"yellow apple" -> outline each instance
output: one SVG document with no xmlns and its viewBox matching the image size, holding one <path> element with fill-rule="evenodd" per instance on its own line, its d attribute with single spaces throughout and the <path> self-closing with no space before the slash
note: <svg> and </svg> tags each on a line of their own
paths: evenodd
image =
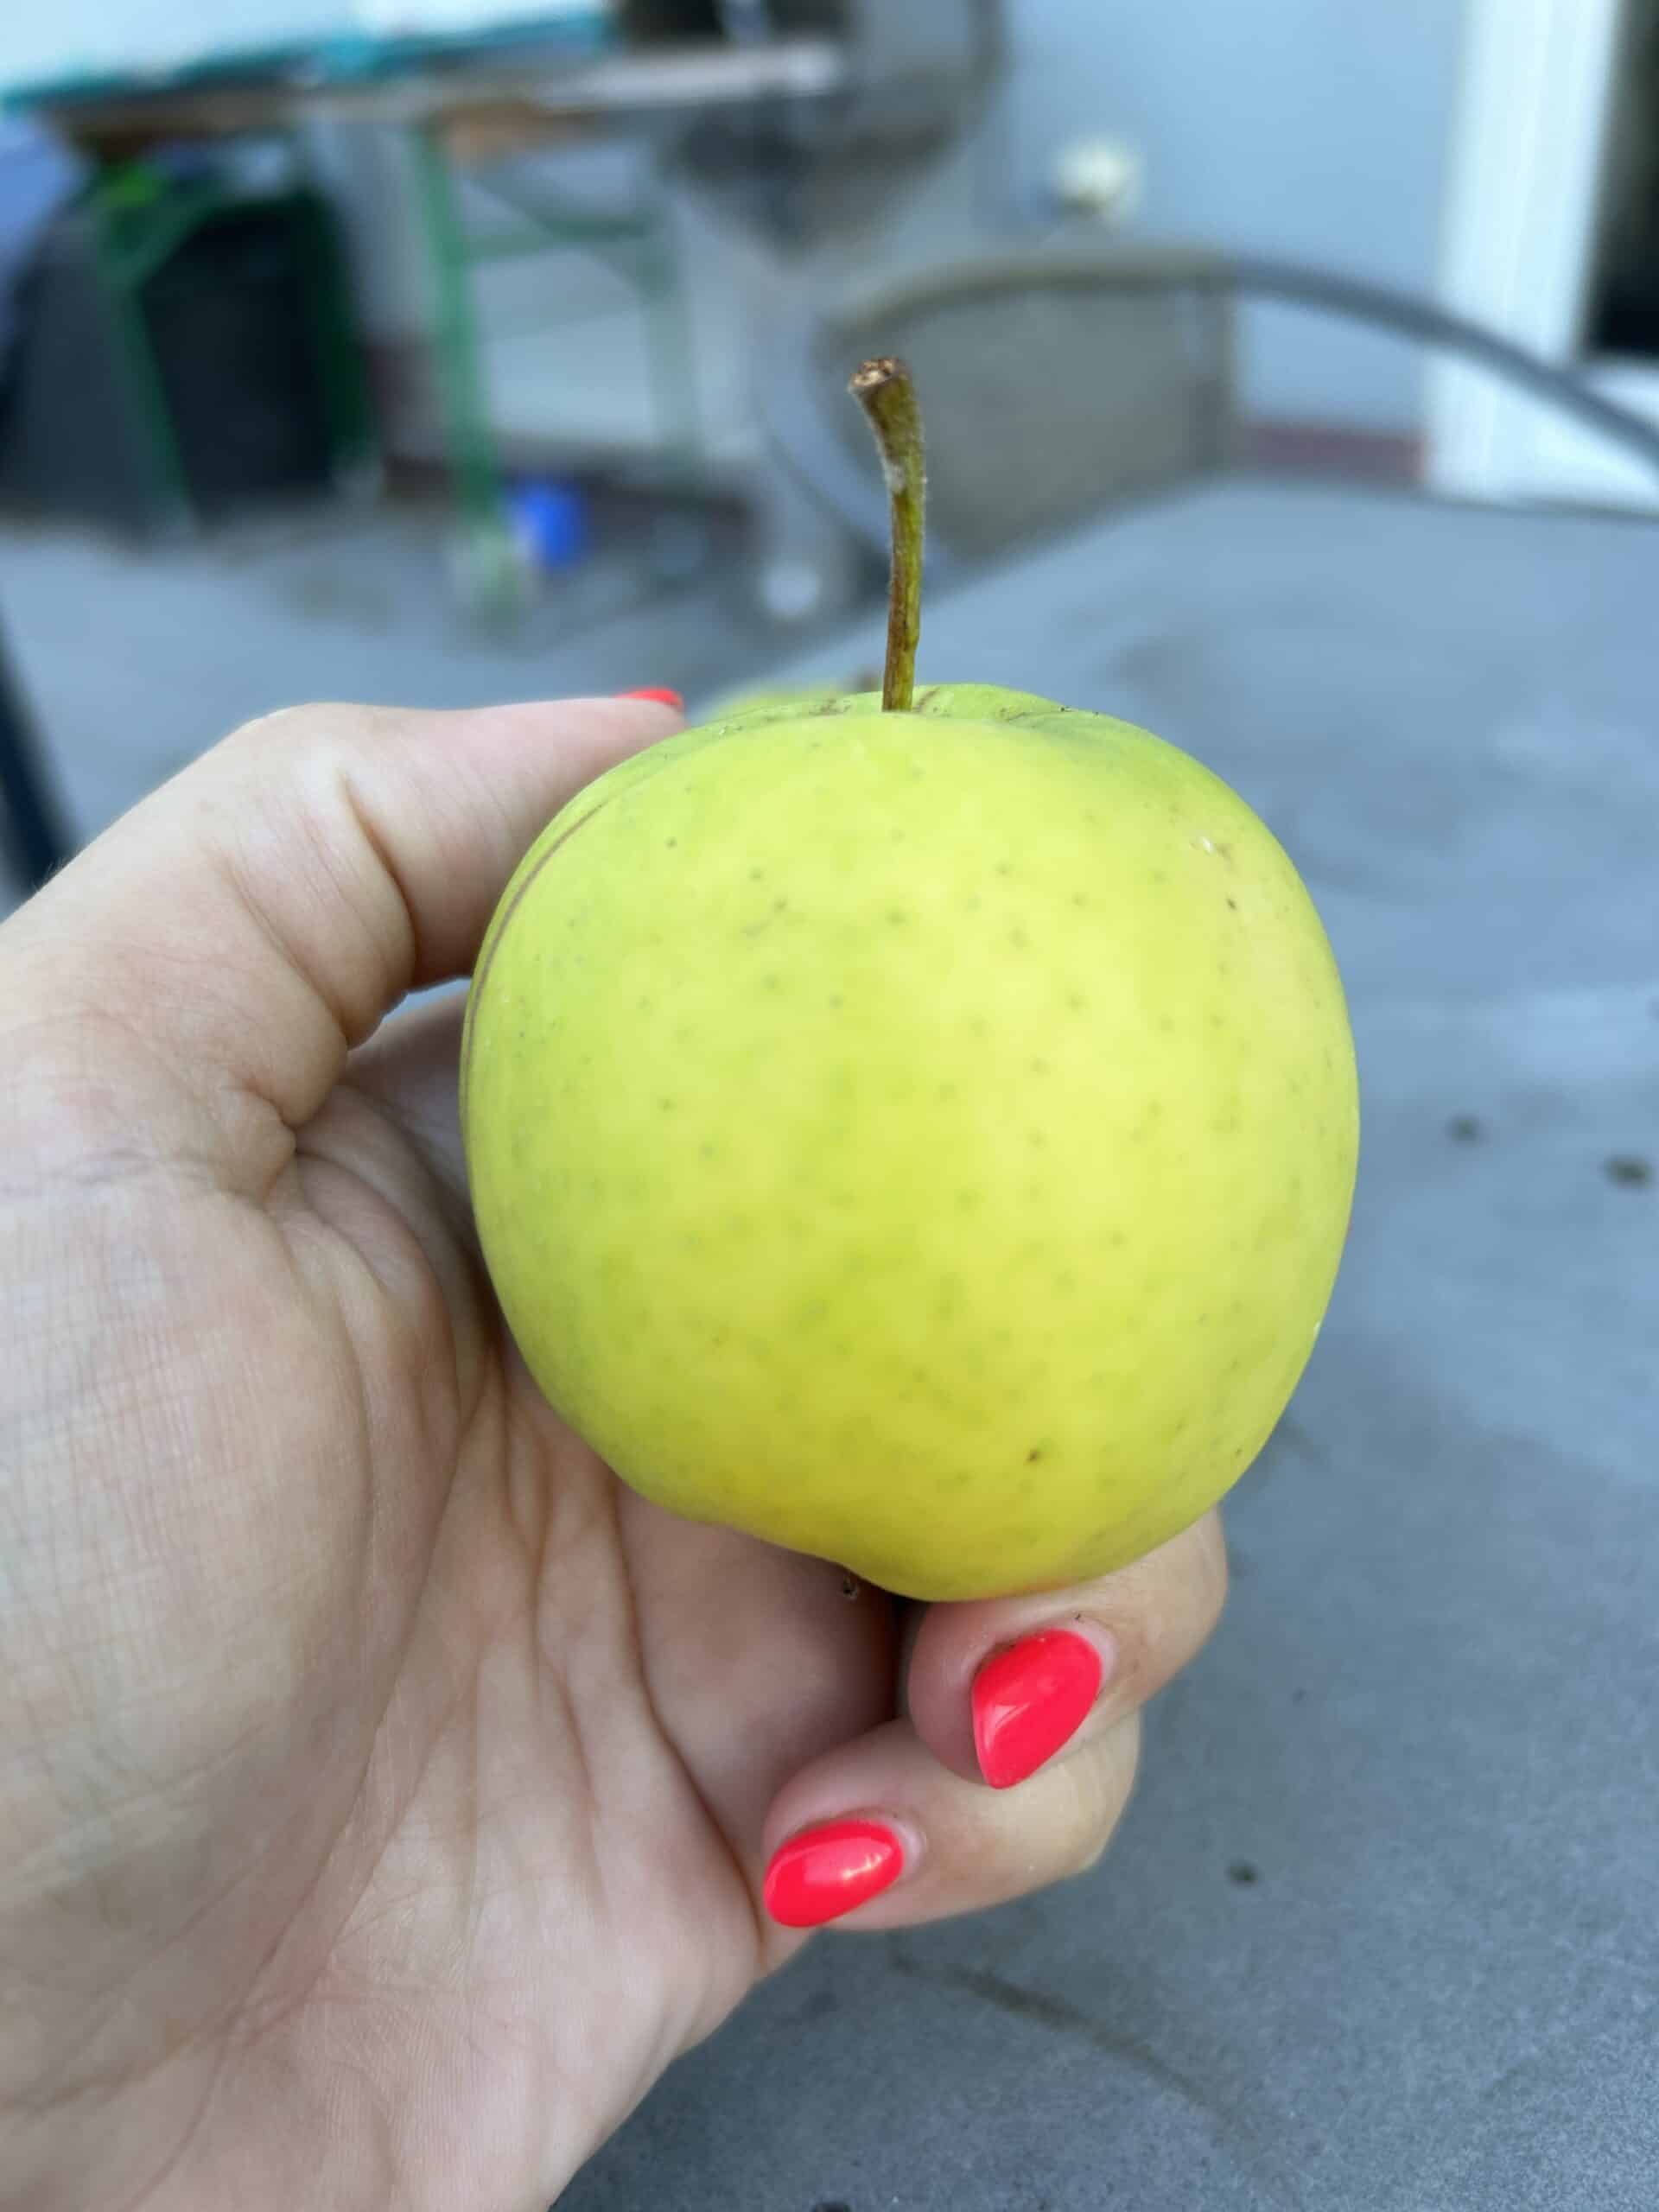
<svg viewBox="0 0 1659 2212">
<path fill-rule="evenodd" d="M 938 685 L 892 712 L 871 696 L 769 704 L 670 739 L 597 780 L 548 825 L 503 899 L 475 970 L 463 1054 L 463 1122 L 474 1201 L 488 1268 L 529 1368 L 549 1397 L 629 1484 L 679 1514 L 736 1526 L 921 1599 L 957 1599 L 1058 1586 L 1120 1566 L 1188 1525 L 1236 1480 L 1272 1430 L 1306 1361 L 1331 1293 L 1348 1221 L 1358 1135 L 1355 1067 L 1342 989 L 1320 921 L 1290 861 L 1246 804 L 1194 760 L 1124 721 L 983 686 Z"/>
</svg>

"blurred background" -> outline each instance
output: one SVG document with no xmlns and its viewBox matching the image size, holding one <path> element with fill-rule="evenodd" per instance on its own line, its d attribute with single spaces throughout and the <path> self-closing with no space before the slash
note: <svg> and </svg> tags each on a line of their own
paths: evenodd
<svg viewBox="0 0 1659 2212">
<path fill-rule="evenodd" d="M 843 378 L 864 351 L 901 347 L 917 362 L 933 436 L 937 572 L 993 563 L 1019 544 L 1220 470 L 1356 479 L 1414 497 L 1647 507 L 1658 481 L 1640 426 L 1659 417 L 1659 64 L 1652 0 L 59 0 L 0 20 L 0 719 L 10 871 L 0 900 L 240 719 L 283 702 L 331 695 L 430 705 L 671 683 L 696 709 L 766 674 L 874 604 L 881 589 L 880 509 Z M 1526 349 L 1510 361 L 1478 356 L 1483 333 Z"/>
<path fill-rule="evenodd" d="M 0 0 L 0 915 L 80 842 L 242 720 L 307 699 L 439 706 L 675 686 L 695 717 L 743 689 L 871 683 L 880 652 L 886 521 L 868 434 L 844 385 L 868 353 L 912 359 L 930 430 L 929 576 L 919 674 L 1020 686 L 1140 721 L 1215 767 L 1282 838 L 1324 916 L 1355 1014 L 1367 1128 L 1351 1241 L 1318 1355 L 1285 1422 L 1228 1505 L 1235 1593 L 1217 1650 L 1159 1700 L 1145 1788 L 1101 1876 L 972 1922 L 812 1951 L 669 2077 L 567 2196 L 573 2212 L 681 2203 L 988 2211 L 1338 2205 L 1359 2212 L 1653 2212 L 1659 2163 L 1653 1857 L 1659 1154 L 1659 0 Z"/>
</svg>

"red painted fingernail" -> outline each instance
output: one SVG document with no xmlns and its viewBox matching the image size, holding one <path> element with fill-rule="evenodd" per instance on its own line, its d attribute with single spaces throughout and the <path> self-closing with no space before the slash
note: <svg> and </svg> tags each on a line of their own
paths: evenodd
<svg viewBox="0 0 1659 2212">
<path fill-rule="evenodd" d="M 683 711 L 684 702 L 681 695 L 671 688 L 663 687 L 646 687 L 621 692 L 616 696 L 621 698 L 644 700 L 664 704 L 678 711 Z"/>
<path fill-rule="evenodd" d="M 983 1778 L 995 1789 L 1007 1789 L 1028 1777 L 1068 1741 L 1085 1718 L 1100 1690 L 1103 1672 L 1101 1656 L 1090 1640 L 1066 1630 L 1046 1630 L 1030 1635 L 985 1661 L 974 1679 L 971 1700 L 976 1753 Z"/>
<path fill-rule="evenodd" d="M 842 1916 L 892 1885 L 903 1870 L 904 1852 L 897 1834 L 885 1824 L 865 1819 L 848 1819 L 817 1826 L 786 1841 L 773 1856 L 764 1879 L 763 1897 L 767 1912 L 781 1925 L 796 1929 L 818 1926 Z"/>
</svg>

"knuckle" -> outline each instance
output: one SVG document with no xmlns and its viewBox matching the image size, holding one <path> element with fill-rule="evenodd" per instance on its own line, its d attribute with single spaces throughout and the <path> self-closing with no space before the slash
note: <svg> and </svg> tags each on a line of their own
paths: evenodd
<svg viewBox="0 0 1659 2212">
<path fill-rule="evenodd" d="M 1213 1510 L 1197 1526 L 1193 1574 L 1195 1613 L 1200 1626 L 1200 1643 L 1213 1630 L 1223 1613 L 1230 1591 L 1230 1569 L 1227 1548 L 1219 1513 Z"/>
<path fill-rule="evenodd" d="M 276 744 L 289 745 L 296 739 L 313 735 L 319 726 L 320 710 L 315 706 L 302 704 L 276 709 L 246 721 L 232 732 L 227 742 L 239 750 L 251 750 Z"/>
<path fill-rule="evenodd" d="M 1066 1763 L 1065 1770 L 1073 1793 L 1061 1877 L 1067 1878 L 1090 1872 L 1100 1862 L 1119 1827 L 1133 1793 L 1138 1771 L 1141 1732 L 1138 1716 L 1131 1715 L 1084 1755 Z"/>
<path fill-rule="evenodd" d="M 946 1877 L 957 1909 L 978 1909 L 1038 1892 L 1082 1876 L 1099 1864 L 1121 1821 L 1134 1788 L 1141 1737 L 1139 1718 L 1132 1713 L 1094 1741 L 1035 1776 L 1020 1789 L 987 1805 L 978 1792 L 970 1822 L 952 1837 Z"/>
<path fill-rule="evenodd" d="M 1143 1563 L 1144 1571 L 1127 1592 L 1128 1605 L 1111 1624 L 1125 1649 L 1126 1670 L 1149 1688 L 1156 1687 L 1194 1656 L 1215 1630 L 1224 1607 L 1228 1589 L 1227 1557 L 1217 1516 L 1211 1512 Z"/>
</svg>

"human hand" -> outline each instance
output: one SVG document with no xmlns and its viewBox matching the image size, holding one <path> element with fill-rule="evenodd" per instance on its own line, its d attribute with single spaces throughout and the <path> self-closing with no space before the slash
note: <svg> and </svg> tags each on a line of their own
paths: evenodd
<svg viewBox="0 0 1659 2212">
<path fill-rule="evenodd" d="M 0 930 L 0 2195 L 28 2206 L 524 2208 L 545 2204 L 668 2065 L 806 1939 L 791 1926 L 862 1896 L 848 1924 L 889 1928 L 994 1904 L 1092 1865 L 1128 1801 L 1141 1705 L 1201 1644 L 1222 1605 L 1225 1565 L 1214 1516 L 1123 1573 L 1074 1592 L 902 1611 L 826 1565 L 674 1518 L 626 1491 L 542 1401 L 512 1347 L 472 1238 L 456 1121 L 457 1004 L 436 998 L 380 1025 L 405 992 L 465 975 L 510 871 L 546 819 L 582 782 L 675 726 L 661 705 L 591 701 L 442 715 L 318 707 L 244 729 L 133 811 Z"/>
</svg>

